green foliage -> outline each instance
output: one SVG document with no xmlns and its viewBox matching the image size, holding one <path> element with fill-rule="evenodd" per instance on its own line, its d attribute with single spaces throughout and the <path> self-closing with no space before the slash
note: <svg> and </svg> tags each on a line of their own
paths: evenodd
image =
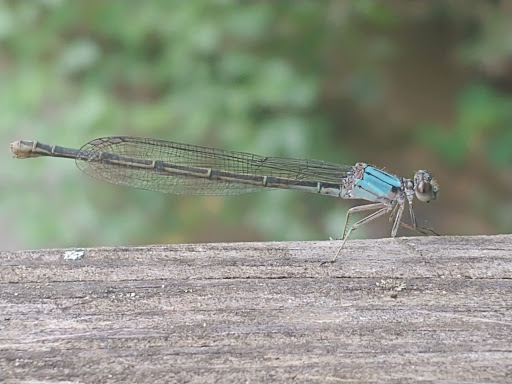
<svg viewBox="0 0 512 384">
<path fill-rule="evenodd" d="M 486 85 L 474 84 L 461 91 L 456 118 L 453 128 L 449 129 L 426 125 L 422 126 L 420 131 L 421 139 L 426 141 L 448 162 L 453 165 L 460 166 L 474 151 L 480 151 L 493 166 L 500 167 L 509 166 L 512 162 L 512 97 L 499 94 Z"/>
<path fill-rule="evenodd" d="M 473 201 L 500 201 L 499 196 L 510 196 L 510 182 L 492 171 L 510 169 L 512 140 L 510 83 L 506 64 L 510 54 L 510 24 L 497 3 L 471 1 L 471 6 L 455 2 L 306 1 L 300 2 L 174 1 L 133 2 L 123 1 L 53 1 L 25 2 L 0 0 L 0 136 L 4 150 L 0 171 L 2 194 L 0 210 L 8 223 L 0 246 L 12 248 L 197 241 L 269 239 L 322 239 L 339 236 L 348 205 L 332 199 L 277 191 L 254 196 L 207 198 L 165 196 L 100 184 L 81 176 L 71 162 L 55 159 L 11 160 L 7 151 L 7 142 L 23 138 L 76 148 L 96 137 L 122 134 L 152 137 L 277 156 L 319 158 L 340 163 L 369 162 L 409 177 L 413 169 L 428 168 L 443 182 L 443 197 L 420 215 L 432 221 L 440 233 L 477 231 L 463 224 L 481 222 L 483 211 L 470 208 Z M 471 216 L 453 224 L 448 208 L 461 194 L 447 185 L 454 173 L 465 180 L 472 179 L 475 162 L 488 178 L 478 196 L 461 202 L 457 208 Z M 483 218 L 487 226 L 477 232 L 509 231 L 505 213 L 511 213 L 509 204 L 503 203 L 503 209 L 486 209 L 495 213 Z M 379 235 L 390 234 L 385 221 L 369 228 Z M 446 109 L 456 116 L 448 119 Z"/>
</svg>

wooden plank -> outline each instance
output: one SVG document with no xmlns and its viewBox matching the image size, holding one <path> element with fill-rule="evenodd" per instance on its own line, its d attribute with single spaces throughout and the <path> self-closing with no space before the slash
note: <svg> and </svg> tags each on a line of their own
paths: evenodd
<svg viewBox="0 0 512 384">
<path fill-rule="evenodd" d="M 65 249 L 0 252 L 0 299 L 1 317 L 0 348 L 0 378 L 5 381 L 138 382 L 390 382 L 419 380 L 436 382 L 512 382 L 512 235 L 464 237 L 428 237 L 351 241 L 336 264 L 321 266 L 319 262 L 331 258 L 339 242 L 298 242 L 168 245 L 85 249 L 81 260 L 64 260 Z"/>
</svg>

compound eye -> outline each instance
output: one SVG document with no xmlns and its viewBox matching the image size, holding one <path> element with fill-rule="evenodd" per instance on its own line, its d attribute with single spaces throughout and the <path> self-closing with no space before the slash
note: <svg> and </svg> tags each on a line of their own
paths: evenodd
<svg viewBox="0 0 512 384">
<path fill-rule="evenodd" d="M 416 172 L 414 179 L 415 183 L 415 195 L 419 200 L 424 202 L 428 202 L 437 198 L 438 186 L 427 171 L 420 170 Z"/>
</svg>

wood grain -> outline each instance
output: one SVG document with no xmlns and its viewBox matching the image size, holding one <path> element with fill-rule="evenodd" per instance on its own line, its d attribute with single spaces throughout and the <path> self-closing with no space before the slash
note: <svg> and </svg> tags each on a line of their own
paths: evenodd
<svg viewBox="0 0 512 384">
<path fill-rule="evenodd" d="M 168 245 L 84 249 L 81 260 L 64 260 L 64 249 L 0 252 L 0 381 L 95 382 L 390 382 L 419 380 L 433 382 L 512 382 L 512 235 L 464 237 L 415 237 L 392 239 L 350 241 L 336 264 L 320 266 L 320 262 L 332 257 L 339 242 L 294 242 Z"/>
</svg>

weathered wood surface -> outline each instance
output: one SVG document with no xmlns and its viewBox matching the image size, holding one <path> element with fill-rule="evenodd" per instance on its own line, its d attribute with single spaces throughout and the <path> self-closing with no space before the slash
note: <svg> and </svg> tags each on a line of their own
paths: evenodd
<svg viewBox="0 0 512 384">
<path fill-rule="evenodd" d="M 339 262 L 333 265 L 320 266 L 320 262 L 331 257 L 339 242 L 321 242 L 208 244 L 86 249 L 82 260 L 63 260 L 64 250 L 44 250 L 0 253 L 0 319 L 0 379 L 7 382 L 271 382 L 409 382 L 415 380 L 453 382 L 512 382 L 512 235 L 465 237 L 435 237 L 350 241 Z"/>
</svg>

